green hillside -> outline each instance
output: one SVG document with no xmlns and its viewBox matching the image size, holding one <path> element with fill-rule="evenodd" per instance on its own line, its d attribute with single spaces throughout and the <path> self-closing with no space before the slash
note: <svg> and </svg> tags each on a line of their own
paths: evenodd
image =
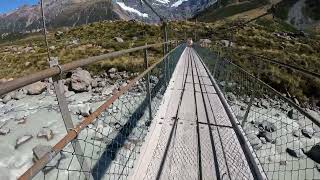
<svg viewBox="0 0 320 180">
<path fill-rule="evenodd" d="M 268 4 L 270 0 L 250 0 L 248 1 L 239 1 L 239 3 L 232 3 L 232 1 L 224 1 L 220 2 L 222 3 L 220 8 L 217 8 L 220 6 L 217 4 L 212 6 L 205 10 L 206 11 L 201 12 L 193 18 L 203 22 L 212 22 L 226 18 L 237 14 L 264 6 Z"/>
<path fill-rule="evenodd" d="M 214 23 L 175 21 L 169 23 L 169 39 L 174 40 L 180 40 L 188 37 L 207 38 L 213 41 L 212 46 L 215 50 L 220 49 L 220 40 L 231 40 L 234 44 L 234 51 L 227 50 L 223 53 L 230 58 L 237 64 L 243 67 L 255 75 L 260 71 L 263 80 L 278 90 L 284 93 L 288 92 L 292 95 L 298 98 L 300 102 L 307 102 L 313 98 L 320 99 L 320 81 L 313 78 L 306 78 L 301 74 L 283 69 L 273 65 L 264 65 L 263 69 L 259 69 L 249 61 L 253 58 L 245 53 L 250 53 L 263 56 L 274 59 L 315 72 L 320 73 L 320 36 L 315 34 L 310 36 L 293 38 L 289 37 L 278 37 L 273 33 L 286 32 L 297 32 L 294 28 L 280 20 L 265 19 L 261 19 L 242 28 L 237 28 L 232 31 L 229 28 L 244 22 L 240 20 L 232 21 L 222 21 L 218 24 Z M 105 21 L 81 26 L 65 30 L 62 30 L 62 35 L 57 36 L 57 30 L 51 30 L 49 34 L 49 40 L 51 56 L 58 57 L 62 64 L 83 58 L 143 45 L 146 43 L 157 43 L 162 41 L 162 33 L 160 25 L 153 25 L 132 21 Z M 0 44 L 0 61 L 3 68 L 0 69 L 0 78 L 20 77 L 47 68 L 47 55 L 43 37 L 39 34 L 32 34 L 21 38 L 9 41 Z M 116 67 L 121 70 L 132 71 L 139 71 L 143 70 L 143 52 L 138 52 L 129 54 L 125 56 L 97 63 L 86 68 L 94 73 L 104 72 L 111 67 Z M 160 59 L 162 55 L 162 47 L 154 48 L 149 51 L 151 61 L 154 62 Z M 117 42 L 115 37 L 121 37 L 125 42 Z"/>
<path fill-rule="evenodd" d="M 261 19 L 249 25 L 232 31 L 227 27 L 234 26 L 234 22 L 229 22 L 217 28 L 218 29 L 215 34 L 211 36 L 214 43 L 213 48 L 216 52 L 221 48 L 220 41 L 222 39 L 230 40 L 235 44 L 232 50 L 228 49 L 223 50 L 223 54 L 228 57 L 237 64 L 243 67 L 250 72 L 257 75 L 260 72 L 262 80 L 263 80 L 282 93 L 289 93 L 301 101 L 306 103 L 312 99 L 320 99 L 320 80 L 313 77 L 306 76 L 298 72 L 282 68 L 278 66 L 267 63 L 263 63 L 249 54 L 257 55 L 273 59 L 311 71 L 320 74 L 320 35 L 299 36 L 295 37 L 288 35 L 279 36 L 277 33 L 288 33 L 294 34 L 298 32 L 291 26 L 280 20 L 265 19 Z M 257 65 L 257 60 L 262 65 L 259 69 Z"/>
</svg>

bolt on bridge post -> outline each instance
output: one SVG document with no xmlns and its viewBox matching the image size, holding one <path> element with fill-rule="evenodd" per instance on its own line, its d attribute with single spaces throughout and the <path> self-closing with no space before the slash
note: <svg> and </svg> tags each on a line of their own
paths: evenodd
<svg viewBox="0 0 320 180">
<path fill-rule="evenodd" d="M 150 85 L 150 74 L 148 71 L 146 81 L 147 96 L 148 100 L 149 112 L 149 119 L 151 122 L 152 118 L 152 105 L 151 107 L 152 103 L 151 105 L 152 98 L 151 100 Z M 145 69 L 148 69 L 149 65 L 148 58 L 147 48 L 145 49 L 144 50 L 144 63 Z"/>
</svg>

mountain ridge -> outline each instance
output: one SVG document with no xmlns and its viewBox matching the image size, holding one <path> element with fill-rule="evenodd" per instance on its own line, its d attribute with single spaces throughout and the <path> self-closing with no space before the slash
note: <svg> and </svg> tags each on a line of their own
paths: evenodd
<svg viewBox="0 0 320 180">
<path fill-rule="evenodd" d="M 206 22 L 211 22 L 242 14 L 245 14 L 239 18 L 245 17 L 252 18 L 256 17 L 259 13 L 255 13 L 251 14 L 246 12 L 255 10 L 260 12 L 260 14 L 265 13 L 274 3 L 275 7 L 274 16 L 283 20 L 290 24 L 294 25 L 298 29 L 320 27 L 320 13 L 316 12 L 318 6 L 320 9 L 320 0 L 147 0 L 154 8 L 158 12 L 169 20 L 195 19 Z M 45 2 L 44 7 L 48 29 L 49 28 L 70 27 L 105 20 L 135 20 L 150 23 L 155 23 L 159 22 L 159 18 L 144 4 L 138 0 L 114 0 L 110 1 L 102 0 L 54 0 L 56 1 Z M 42 27 L 40 11 L 40 4 L 35 5 L 25 5 L 11 12 L 0 15 L 0 37 L 2 38 L 8 35 L 8 33 L 27 33 L 40 31 Z M 311 17 L 316 19 L 312 21 Z"/>
<path fill-rule="evenodd" d="M 100 0 L 54 0 L 56 1 L 44 2 L 44 9 L 46 17 L 47 25 L 50 28 L 54 28 L 66 26 L 73 26 L 105 20 L 115 20 L 119 19 L 124 20 L 129 20 L 133 19 L 150 23 L 159 22 L 159 18 L 144 4 L 136 0 L 128 0 L 122 1 L 116 0 L 112 1 Z M 41 29 L 41 21 L 40 4 L 35 5 L 25 5 L 11 12 L 4 14 L 0 14 L 0 34 L 7 33 L 27 33 Z M 153 6 L 156 11 L 171 20 L 183 19 L 192 17 L 196 13 L 217 2 L 217 0 L 148 0 Z"/>
</svg>

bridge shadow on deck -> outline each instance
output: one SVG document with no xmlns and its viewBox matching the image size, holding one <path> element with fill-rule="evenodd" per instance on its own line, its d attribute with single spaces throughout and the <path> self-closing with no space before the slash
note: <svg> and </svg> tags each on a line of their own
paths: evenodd
<svg viewBox="0 0 320 180">
<path fill-rule="evenodd" d="M 92 175 L 94 179 L 94 180 L 98 180 L 102 179 L 111 165 L 113 160 L 116 158 L 118 152 L 124 144 L 129 135 L 131 134 L 133 130 L 137 125 L 138 121 L 141 119 L 148 108 L 148 104 L 149 102 L 148 98 L 145 98 L 139 106 L 132 114 L 129 118 L 127 122 L 120 130 L 117 135 L 112 141 L 105 149 L 103 153 L 98 161 L 95 165 L 92 170 Z M 162 96 L 166 89 L 164 85 L 165 85 L 165 81 L 164 77 L 161 77 L 157 84 L 155 86 L 151 91 L 151 99 L 155 98 L 158 93 L 162 94 Z M 124 164 L 123 169 L 128 165 Z M 120 173 L 121 175 L 121 170 Z"/>
</svg>

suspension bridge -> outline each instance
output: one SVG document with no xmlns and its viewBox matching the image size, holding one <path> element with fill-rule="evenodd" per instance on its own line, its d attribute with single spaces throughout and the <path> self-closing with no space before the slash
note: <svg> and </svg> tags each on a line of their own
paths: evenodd
<svg viewBox="0 0 320 180">
<path fill-rule="evenodd" d="M 242 149 L 242 140 L 238 139 L 236 131 L 239 130 L 232 127 L 239 125 L 233 118 L 229 116 L 222 103 L 216 90 L 217 85 L 214 86 L 205 68 L 194 49 L 187 47 L 182 54 L 170 82 L 163 102 L 154 121 L 151 137 L 145 145 L 146 149 L 142 151 L 141 160 L 132 179 L 240 179 L 253 179 L 260 175 L 255 172 L 253 166 L 255 162 L 250 162 L 250 158 L 246 159 L 245 151 L 250 149 Z"/>
<path fill-rule="evenodd" d="M 157 14 L 163 22 L 164 42 L 127 49 L 62 64 L 51 60 L 42 2 L 41 2 L 43 29 L 50 68 L 1 84 L 0 91 L 1 96 L 36 82 L 51 79 L 53 83 L 62 119 L 67 132 L 56 144 L 42 152 L 40 157 L 18 178 L 22 180 L 33 179 L 84 179 L 89 180 L 112 179 L 181 179 L 186 180 L 207 179 L 320 179 L 319 166 L 320 121 L 300 106 L 242 68 L 209 49 L 196 45 L 188 47 L 184 41 L 176 42 L 168 41 L 166 23 L 163 17 Z M 85 67 L 94 63 L 120 57 L 133 52 L 144 52 L 144 71 L 108 98 L 87 117 L 78 122 L 73 119 L 70 113 L 70 105 L 61 88 L 63 75 L 79 67 Z M 269 59 L 260 58 L 265 62 L 302 72 L 315 78 L 320 78 L 317 74 Z M 150 66 L 148 52 L 151 48 L 163 50 L 165 56 Z M 148 7 L 153 8 L 148 2 L 144 1 Z M 156 81 L 150 77 L 156 77 Z"/>
<path fill-rule="evenodd" d="M 48 69 L 3 84 L 0 88 L 0 95 L 4 94 L 41 80 L 52 77 L 56 86 L 56 95 L 67 133 L 56 145 L 41 154 L 43 155 L 18 179 L 173 179 L 316 179 L 319 175 L 316 153 L 319 140 L 317 136 L 312 137 L 300 136 L 295 135 L 295 131 L 304 132 L 308 127 L 319 131 L 319 121 L 295 103 L 278 92 L 240 67 L 225 59 L 221 58 L 217 54 L 197 45 L 188 48 L 185 43 L 175 44 L 171 42 L 166 42 L 138 47 L 89 58 L 62 65 L 55 65 Z M 73 69 L 106 59 L 120 56 L 137 51 L 143 51 L 146 70 L 109 98 L 91 114 L 78 123 L 70 117 L 69 106 L 59 86 L 61 75 Z M 148 64 L 148 48 L 162 47 L 169 50 L 161 60 L 152 65 Z M 152 82 L 151 77 L 157 77 L 158 81 Z M 304 155 L 298 154 L 303 149 Z"/>
</svg>

